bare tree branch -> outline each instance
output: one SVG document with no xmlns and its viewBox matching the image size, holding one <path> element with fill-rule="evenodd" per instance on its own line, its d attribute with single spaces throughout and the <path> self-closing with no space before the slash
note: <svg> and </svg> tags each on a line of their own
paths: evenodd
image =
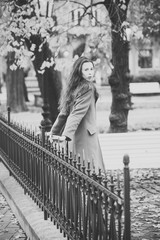
<svg viewBox="0 0 160 240">
<path fill-rule="evenodd" d="M 70 0 L 70 2 L 78 4 L 78 5 L 82 5 L 86 10 L 87 11 L 90 7 L 91 9 L 91 5 L 86 6 L 83 4 L 79 2 Z M 101 2 L 93 3 L 92 6 L 103 5 L 104 5 L 105 1 L 99 1 Z"/>
<path fill-rule="evenodd" d="M 126 6 L 128 7 L 130 0 L 126 0 Z"/>
<path fill-rule="evenodd" d="M 72 1 L 69 2 L 75 3 L 79 5 L 82 5 L 85 9 L 86 6 L 83 4 L 79 2 L 75 1 L 70 0 Z"/>
</svg>

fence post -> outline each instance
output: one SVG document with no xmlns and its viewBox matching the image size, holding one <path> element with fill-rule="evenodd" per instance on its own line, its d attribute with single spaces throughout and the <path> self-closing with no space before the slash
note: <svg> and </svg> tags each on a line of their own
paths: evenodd
<svg viewBox="0 0 160 240">
<path fill-rule="evenodd" d="M 46 209 L 45 211 L 46 197 L 46 179 L 47 175 L 46 177 L 45 161 L 45 154 L 43 149 L 42 154 L 42 169 L 43 167 L 42 174 L 42 179 L 43 177 L 42 183 L 43 181 L 42 185 L 43 184 L 42 188 L 43 190 L 43 200 L 44 208 L 43 206 L 44 216 L 44 220 L 47 220 L 48 219 L 48 215 Z M 42 146 L 44 149 L 45 145 L 45 126 L 41 126 L 41 132 Z"/>
<path fill-rule="evenodd" d="M 8 125 L 10 125 L 10 114 L 11 110 L 9 106 L 7 109 L 8 113 Z"/>
<path fill-rule="evenodd" d="M 9 175 L 11 176 L 12 175 L 11 172 L 10 168 L 11 166 L 11 161 L 10 156 L 11 146 L 10 142 L 11 144 L 10 137 L 10 130 L 8 127 L 8 140 L 6 141 L 8 141 L 7 145 L 8 147 L 7 152 L 8 150 L 8 154 L 9 168 Z M 10 126 L 10 116 L 11 110 L 9 106 L 7 109 L 8 114 L 7 119 L 8 126 Z"/>
<path fill-rule="evenodd" d="M 130 180 L 129 163 L 129 157 L 126 153 L 123 158 L 124 168 L 124 240 L 131 240 L 131 227 L 130 220 L 131 222 L 130 215 Z"/>
</svg>

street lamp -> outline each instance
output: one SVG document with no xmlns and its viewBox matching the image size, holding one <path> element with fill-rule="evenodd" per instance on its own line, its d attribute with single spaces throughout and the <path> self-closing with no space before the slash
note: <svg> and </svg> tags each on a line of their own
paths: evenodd
<svg viewBox="0 0 160 240">
<path fill-rule="evenodd" d="M 44 72 L 42 76 L 42 90 L 43 104 L 42 108 L 43 110 L 42 114 L 43 118 L 43 120 L 42 118 L 40 125 L 41 123 L 40 129 L 42 126 L 45 130 L 45 132 L 49 132 L 51 128 L 52 124 L 51 120 L 49 118 L 50 114 L 48 100 L 47 94 L 48 90 L 48 78 L 44 76 L 46 75 L 45 72 Z"/>
<path fill-rule="evenodd" d="M 128 60 L 128 70 L 129 68 L 129 60 L 130 48 L 130 44 L 132 36 L 132 29 L 131 31 L 130 27 L 126 27 L 125 32 L 125 38 L 127 46 L 127 50 Z"/>
<path fill-rule="evenodd" d="M 45 132 L 49 132 L 51 128 L 52 124 L 52 123 L 49 117 L 50 117 L 49 105 L 48 100 L 48 88 L 49 90 L 48 81 L 48 68 L 45 67 L 43 70 L 42 77 L 42 91 L 43 103 L 42 110 L 43 108 L 43 112 L 42 114 L 43 118 L 40 124 L 41 125 L 40 128 L 43 128 Z M 52 13 L 51 9 L 53 9 L 54 0 L 51 4 L 51 1 L 47 0 L 49 1 L 38 0 L 38 7 L 40 11 L 41 16 L 48 17 L 52 15 Z M 42 57 L 44 61 L 45 59 L 44 55 L 45 53 L 43 47 L 42 50 Z M 44 45 L 46 44 L 45 42 Z"/>
<path fill-rule="evenodd" d="M 128 25 L 125 30 L 125 34 L 127 47 L 127 67 L 128 69 L 127 76 L 129 84 L 128 88 L 129 86 L 128 92 L 129 90 L 129 100 L 130 108 L 131 108 L 133 104 L 131 100 L 130 85 L 130 77 L 131 79 L 130 73 L 130 69 L 129 64 L 130 66 L 130 59 L 129 61 L 130 57 L 130 44 L 133 34 L 131 29 Z"/>
</svg>

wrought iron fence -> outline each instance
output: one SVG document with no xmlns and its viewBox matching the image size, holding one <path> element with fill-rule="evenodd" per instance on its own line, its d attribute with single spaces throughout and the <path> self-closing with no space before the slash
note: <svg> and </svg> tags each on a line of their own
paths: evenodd
<svg viewBox="0 0 160 240">
<path fill-rule="evenodd" d="M 35 135 L 35 133 L 10 120 L 10 110 L 8 107 L 8 117 L 0 116 L 0 157 L 9 170 L 10 174 L 14 176 L 24 189 L 24 194 L 28 193 L 35 202 L 44 212 L 44 219 L 50 218 L 64 234 L 69 239 L 73 240 L 77 239 L 88 240 L 130 240 L 130 196 L 129 173 L 129 157 L 124 155 L 124 181 L 119 173 L 115 179 L 112 174 L 108 173 L 104 177 L 100 170 L 98 175 L 91 171 L 89 162 L 87 168 L 81 163 L 80 158 L 75 159 L 69 151 L 66 143 L 66 149 L 60 148 L 59 144 L 51 145 L 47 139 L 42 126 L 41 137 Z"/>
</svg>

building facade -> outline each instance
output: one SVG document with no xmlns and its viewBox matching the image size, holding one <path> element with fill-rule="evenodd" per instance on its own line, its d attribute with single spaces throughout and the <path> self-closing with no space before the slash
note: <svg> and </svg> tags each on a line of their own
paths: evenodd
<svg viewBox="0 0 160 240">
<path fill-rule="evenodd" d="M 140 40 L 139 40 L 131 42 L 130 46 L 129 61 L 130 70 L 131 74 L 137 76 L 137 75 L 156 74 L 160 74 L 160 40 L 156 39 L 142 39 Z"/>
</svg>

